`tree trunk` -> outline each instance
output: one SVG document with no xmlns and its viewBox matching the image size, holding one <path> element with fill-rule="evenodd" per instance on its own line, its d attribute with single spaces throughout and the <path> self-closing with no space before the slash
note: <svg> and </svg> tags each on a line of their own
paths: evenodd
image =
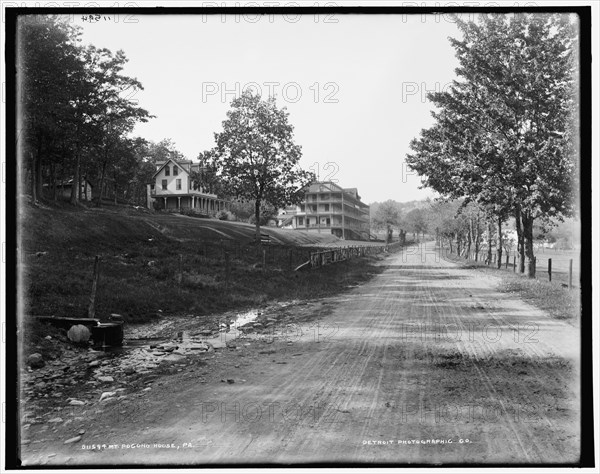
<svg viewBox="0 0 600 474">
<path fill-rule="evenodd" d="M 502 265 L 502 256 L 503 250 L 502 245 L 503 247 L 502 238 L 502 223 L 503 221 L 501 217 L 498 217 L 498 222 L 497 249 L 497 268 L 500 269 Z"/>
<path fill-rule="evenodd" d="M 471 252 L 472 238 L 472 217 L 469 221 L 469 223 L 467 235 L 467 246 L 465 256 L 466 259 L 470 258 L 469 257 Z"/>
<path fill-rule="evenodd" d="M 518 206 L 515 212 L 515 216 L 517 236 L 517 251 L 519 255 L 519 272 L 524 274 L 525 268 L 525 250 L 523 230 L 521 219 L 521 212 Z"/>
<path fill-rule="evenodd" d="M 523 235 L 524 239 L 525 255 L 527 259 L 528 278 L 535 278 L 536 269 L 535 266 L 535 259 L 533 245 L 533 223 L 534 219 L 527 213 L 522 213 Z"/>
<path fill-rule="evenodd" d="M 53 164 L 51 169 L 52 175 L 52 199 L 57 202 L 57 194 L 58 196 L 57 189 L 57 185 L 56 168 L 56 164 Z"/>
<path fill-rule="evenodd" d="M 479 224 L 479 215 L 478 215 L 475 222 L 475 261 L 478 261 L 479 259 L 480 244 L 481 234 Z"/>
<path fill-rule="evenodd" d="M 493 225 L 491 217 L 488 221 L 487 238 L 487 256 L 486 263 L 489 264 L 492 262 L 492 247 Z"/>
<path fill-rule="evenodd" d="M 70 202 L 72 205 L 76 205 L 79 203 L 80 185 L 80 157 L 79 148 L 77 145 L 76 150 L 76 162 L 73 177 L 71 191 Z"/>
<path fill-rule="evenodd" d="M 260 243 L 261 239 L 260 222 L 260 203 L 262 202 L 258 198 L 255 202 L 255 238 L 256 242 Z"/>
<path fill-rule="evenodd" d="M 99 195 L 98 197 L 97 206 L 101 206 L 102 197 L 104 189 L 104 185 L 106 166 L 106 160 L 105 160 L 102 167 L 101 175 L 99 185 Z"/>
</svg>

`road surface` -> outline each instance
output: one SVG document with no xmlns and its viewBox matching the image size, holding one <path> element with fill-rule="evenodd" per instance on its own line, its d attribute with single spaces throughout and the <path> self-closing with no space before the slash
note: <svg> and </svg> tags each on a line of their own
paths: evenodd
<svg viewBox="0 0 600 474">
<path fill-rule="evenodd" d="M 132 393 L 125 403 L 89 407 L 69 426 L 61 426 L 52 437 L 24 447 L 23 458 L 26 464 L 155 464 L 198 465 L 226 463 L 318 463 L 333 462 L 405 464 L 488 463 L 572 463 L 579 459 L 579 329 L 495 289 L 499 280 L 439 258 L 431 243 L 389 256 L 379 263 L 386 269 L 366 283 L 336 297 L 324 299 L 313 307 L 321 312 L 318 332 L 307 322 L 299 322 L 304 335 L 291 341 L 239 341 L 237 348 L 217 350 L 200 365 L 187 365 L 178 372 L 155 379 L 144 392 Z M 66 445 L 62 442 L 77 431 L 74 426 L 87 428 L 81 441 Z"/>
</svg>

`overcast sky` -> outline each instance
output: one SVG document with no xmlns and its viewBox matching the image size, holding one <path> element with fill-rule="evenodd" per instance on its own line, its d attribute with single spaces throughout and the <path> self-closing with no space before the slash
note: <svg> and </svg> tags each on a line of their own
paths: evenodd
<svg viewBox="0 0 600 474">
<path fill-rule="evenodd" d="M 419 190 L 419 178 L 408 173 L 403 165 L 410 140 L 431 124 L 431 104 L 424 99 L 425 90 L 443 89 L 455 76 L 456 58 L 447 38 L 460 36 L 456 26 L 445 16 L 402 15 L 264 16 L 138 15 L 90 23 L 74 18 L 84 31 L 83 42 L 114 50 L 123 49 L 130 60 L 124 72 L 140 80 L 145 89 L 133 97 L 156 118 L 136 127 L 135 134 L 154 141 L 170 137 L 186 157 L 195 160 L 200 152 L 211 148 L 233 98 L 246 87 L 260 88 L 263 96 L 275 93 L 279 107 L 286 106 L 295 129 L 295 139 L 303 151 L 302 166 L 319 172 L 320 178 L 337 180 L 342 187 L 356 187 L 366 203 L 391 199 L 406 201 L 434 196 L 430 190 Z"/>
</svg>

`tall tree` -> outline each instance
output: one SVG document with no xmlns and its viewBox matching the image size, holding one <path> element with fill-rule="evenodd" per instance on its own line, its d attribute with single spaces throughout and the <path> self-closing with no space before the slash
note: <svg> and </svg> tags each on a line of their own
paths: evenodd
<svg viewBox="0 0 600 474">
<path fill-rule="evenodd" d="M 72 118 L 72 105 L 73 91 L 79 91 L 79 81 L 83 74 L 83 64 L 80 59 L 78 43 L 78 31 L 67 22 L 55 17 L 42 15 L 24 15 L 19 18 L 17 29 L 17 85 L 19 92 L 17 96 L 17 108 L 19 115 L 20 132 L 17 138 L 17 145 L 23 157 L 27 157 L 33 202 L 42 196 L 43 172 L 49 158 L 59 159 L 58 149 L 67 149 L 69 123 Z"/>
<path fill-rule="evenodd" d="M 406 156 L 410 167 L 427 177 L 427 184 L 450 198 L 462 197 L 480 203 L 496 217 L 499 230 L 509 213 L 515 215 L 520 241 L 520 249 L 527 259 L 529 277 L 535 276 L 535 261 L 533 249 L 533 220 L 571 215 L 573 205 L 573 178 L 576 165 L 576 149 L 572 133 L 576 100 L 574 78 L 576 56 L 574 52 L 575 26 L 569 16 L 552 14 L 520 14 L 515 16 L 503 15 L 481 15 L 477 22 L 457 21 L 464 39 L 451 39 L 460 64 L 457 73 L 461 80 L 455 81 L 448 91 L 430 94 L 429 97 L 440 110 L 433 114 L 436 122 L 432 128 L 422 131 L 421 138 L 410 143 L 415 154 Z"/>
<path fill-rule="evenodd" d="M 233 101 L 223 124 L 223 131 L 215 134 L 216 148 L 209 158 L 209 164 L 214 166 L 223 185 L 233 197 L 254 201 L 256 225 L 256 239 L 260 242 L 260 215 L 261 203 L 265 202 L 277 208 L 300 202 L 304 196 L 304 188 L 315 179 L 314 174 L 300 169 L 299 162 L 301 155 L 301 147 L 294 143 L 293 126 L 289 123 L 286 108 L 278 109 L 273 97 L 265 101 L 258 95 L 248 91 Z"/>
<path fill-rule="evenodd" d="M 122 74 L 123 67 L 128 61 L 123 51 L 120 50 L 114 53 L 107 49 L 99 49 L 89 45 L 87 52 L 90 79 L 96 86 L 96 100 L 101 107 L 94 118 L 98 128 L 102 131 L 101 135 L 103 139 L 99 147 L 98 160 L 98 167 L 100 178 L 99 186 L 102 193 L 107 171 L 120 159 L 118 151 L 120 143 L 127 138 L 137 123 L 146 122 L 153 117 L 148 111 L 137 105 L 137 101 L 131 98 L 131 91 L 143 90 L 142 84 L 136 79 Z M 98 202 L 99 206 L 101 202 L 101 195 Z"/>
<path fill-rule="evenodd" d="M 393 237 L 393 229 L 401 224 L 401 213 L 399 205 L 396 201 L 388 200 L 378 205 L 372 219 L 374 228 L 385 229 L 386 233 L 386 243 L 391 242 Z"/>
</svg>

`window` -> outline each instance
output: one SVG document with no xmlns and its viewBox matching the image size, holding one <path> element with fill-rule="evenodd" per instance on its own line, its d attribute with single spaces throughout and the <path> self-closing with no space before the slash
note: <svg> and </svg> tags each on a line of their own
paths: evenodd
<svg viewBox="0 0 600 474">
<path fill-rule="evenodd" d="M 162 188 L 163 190 L 167 190 L 167 181 L 168 180 L 164 179 L 162 181 Z"/>
<path fill-rule="evenodd" d="M 177 179 L 176 182 L 176 188 L 177 190 L 181 190 L 182 188 L 182 184 L 181 179 Z"/>
<path fill-rule="evenodd" d="M 304 226 L 304 224 L 303 217 L 299 217 L 298 220 L 298 226 Z"/>
<path fill-rule="evenodd" d="M 177 166 L 173 166 L 173 175 L 176 176 L 178 175 L 178 168 Z"/>
<path fill-rule="evenodd" d="M 170 176 L 170 167 L 167 165 L 165 168 L 165 176 Z"/>
<path fill-rule="evenodd" d="M 317 212 L 317 205 L 312 205 L 311 208 L 313 212 Z"/>
<path fill-rule="evenodd" d="M 331 224 L 330 218 L 327 218 L 326 221 L 326 225 L 328 226 L 332 225 Z"/>
<path fill-rule="evenodd" d="M 324 210 L 327 211 L 329 211 L 329 204 L 325 204 L 324 206 Z"/>
</svg>

